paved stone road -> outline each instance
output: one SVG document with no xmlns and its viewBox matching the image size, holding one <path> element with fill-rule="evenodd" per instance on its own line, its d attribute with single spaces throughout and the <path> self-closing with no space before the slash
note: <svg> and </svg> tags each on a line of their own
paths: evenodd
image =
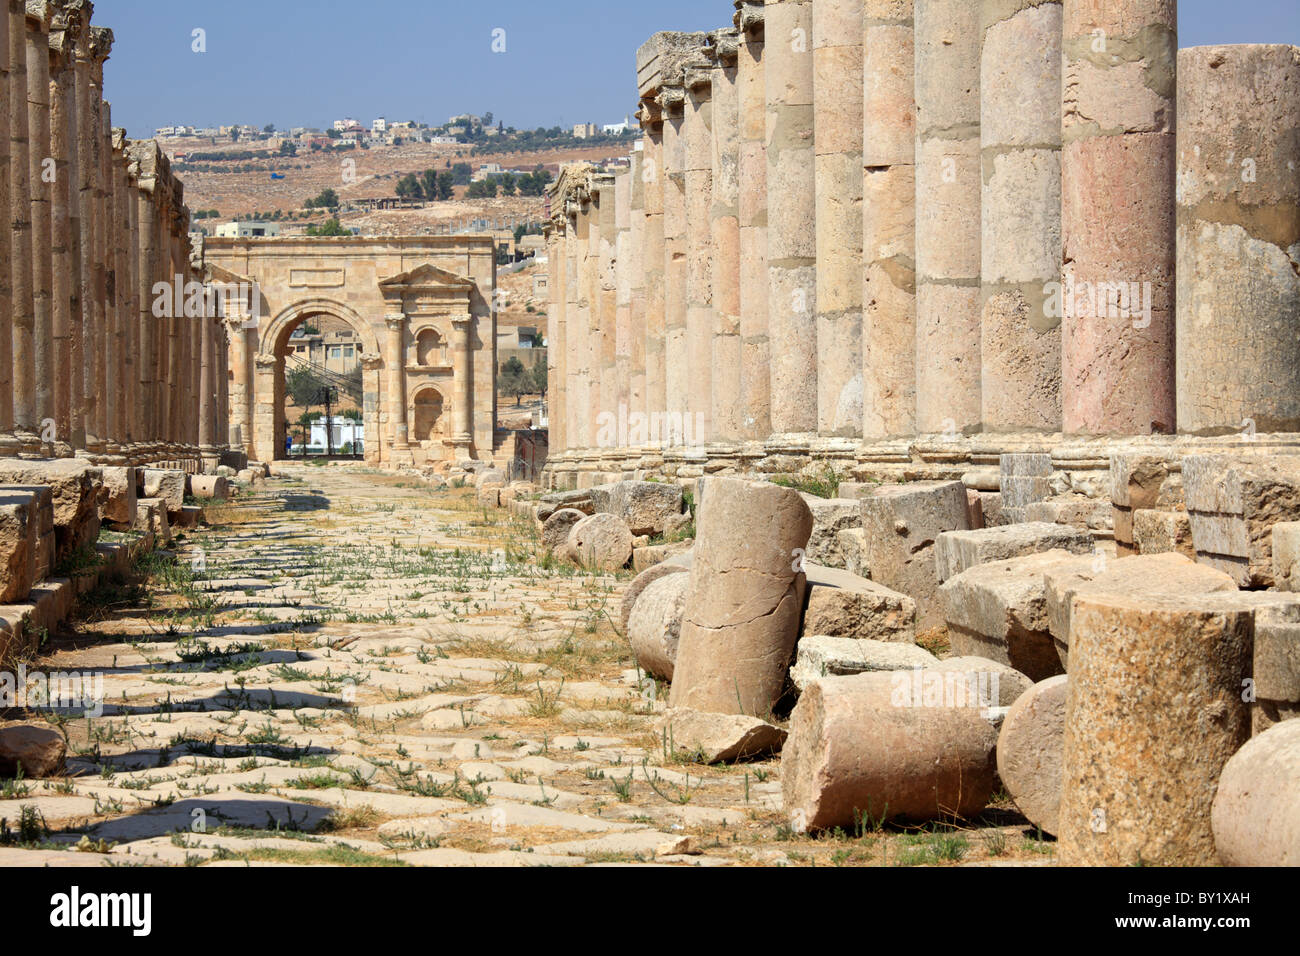
<svg viewBox="0 0 1300 956">
<path fill-rule="evenodd" d="M 483 513 L 466 490 L 433 491 L 406 479 L 354 468 L 290 466 L 286 474 L 211 512 L 215 527 L 194 533 L 180 546 L 178 566 L 157 566 L 146 609 L 130 608 L 129 595 L 105 592 L 72 638 L 60 638 L 36 665 L 48 671 L 103 671 L 107 704 L 102 717 L 61 721 L 70 742 L 69 777 L 56 781 L 0 782 L 0 815 L 8 829 L 0 863 L 201 865 L 350 864 L 450 865 L 922 863 L 1050 860 L 1050 846 L 1027 838 L 1011 816 L 977 832 L 868 832 L 811 839 L 788 831 L 780 811 L 779 761 L 709 769 L 676 761 L 652 731 L 665 689 L 642 679 L 614 626 L 626 578 L 591 577 L 540 558 L 532 529 L 500 512 Z"/>
</svg>

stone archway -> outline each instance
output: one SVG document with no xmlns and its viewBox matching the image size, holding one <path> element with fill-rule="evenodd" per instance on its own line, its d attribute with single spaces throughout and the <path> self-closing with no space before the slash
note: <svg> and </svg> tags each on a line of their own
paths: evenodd
<svg viewBox="0 0 1300 956">
<path fill-rule="evenodd" d="M 328 317 L 346 324 L 357 336 L 361 349 L 363 392 L 362 410 L 365 441 L 364 457 L 367 462 L 379 463 L 382 445 L 380 423 L 382 366 L 377 339 L 373 327 L 348 306 L 326 297 L 300 300 L 284 310 L 268 323 L 260 334 L 256 358 L 256 404 L 254 416 L 254 448 L 258 459 L 265 461 L 285 459 L 285 362 L 290 338 L 295 329 L 311 318 Z"/>
</svg>

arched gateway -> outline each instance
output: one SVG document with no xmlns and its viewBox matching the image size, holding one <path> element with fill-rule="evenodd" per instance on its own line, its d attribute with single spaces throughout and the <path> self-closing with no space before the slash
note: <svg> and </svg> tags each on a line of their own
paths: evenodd
<svg viewBox="0 0 1300 956">
<path fill-rule="evenodd" d="M 210 239 L 204 244 L 209 283 L 224 291 L 225 314 L 231 330 L 230 393 L 231 444 L 243 446 L 253 459 L 268 461 L 285 457 L 285 362 L 293 332 L 311 319 L 331 319 L 351 329 L 362 369 L 365 460 L 374 464 L 402 465 L 491 456 L 495 429 L 495 246 L 491 236 L 489 237 L 339 238 Z"/>
</svg>

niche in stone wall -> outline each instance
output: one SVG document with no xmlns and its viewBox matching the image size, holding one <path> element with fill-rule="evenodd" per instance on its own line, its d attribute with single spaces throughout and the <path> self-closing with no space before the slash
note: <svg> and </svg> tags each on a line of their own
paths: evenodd
<svg viewBox="0 0 1300 956">
<path fill-rule="evenodd" d="M 418 365 L 425 367 L 446 367 L 449 363 L 447 342 L 445 337 L 435 328 L 430 327 L 422 330 L 416 336 L 416 358 Z"/>
<path fill-rule="evenodd" d="M 440 443 L 448 436 L 447 417 L 442 394 L 434 387 L 425 387 L 416 393 L 414 400 L 413 418 L 414 438 L 421 443 Z"/>
</svg>

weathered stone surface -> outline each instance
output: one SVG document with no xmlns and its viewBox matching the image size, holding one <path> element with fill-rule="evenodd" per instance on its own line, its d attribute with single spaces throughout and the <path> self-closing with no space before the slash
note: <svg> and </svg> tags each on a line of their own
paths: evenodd
<svg viewBox="0 0 1300 956">
<path fill-rule="evenodd" d="M 52 776 L 62 771 L 66 754 L 66 746 L 62 735 L 52 729 L 23 725 L 15 725 L 0 728 L 0 777 L 11 778 L 18 775 L 18 768 L 21 767 L 22 776 L 29 778 L 43 778 Z"/>
<path fill-rule="evenodd" d="M 850 573 L 863 578 L 870 579 L 870 571 L 866 556 L 866 533 L 862 528 L 858 527 L 840 531 L 836 534 L 837 548 L 843 560 L 843 567 Z"/>
<path fill-rule="evenodd" d="M 144 498 L 163 499 L 170 513 L 179 512 L 184 505 L 186 475 L 183 471 L 168 469 L 145 469 L 143 475 Z"/>
<path fill-rule="evenodd" d="M 861 528 L 861 506 L 859 500 L 847 498 L 825 499 L 805 494 L 803 498 L 813 514 L 813 529 L 805 554 L 809 561 L 831 568 L 847 568 L 847 559 L 841 547 L 840 533 Z"/>
<path fill-rule="evenodd" d="M 817 635 L 909 643 L 916 643 L 916 604 L 911 598 L 846 571 L 804 563 L 807 585 L 801 632 L 803 636 Z"/>
<path fill-rule="evenodd" d="M 106 467 L 102 469 L 103 487 L 101 494 L 101 516 L 104 521 L 129 528 L 135 523 L 137 500 L 138 470 L 132 467 Z"/>
<path fill-rule="evenodd" d="M 567 550 L 572 559 L 584 568 L 612 571 L 625 567 L 632 556 L 633 544 L 631 533 L 622 519 L 610 514 L 599 513 L 583 518 L 571 527 L 568 538 Z"/>
<path fill-rule="evenodd" d="M 1210 567 L 1192 562 L 1181 554 L 1167 553 L 1148 556 L 1135 556 L 1112 561 L 1098 560 L 1086 566 L 1065 567 L 1049 570 L 1046 575 L 1047 624 L 1062 665 L 1068 669 L 1071 637 L 1071 610 L 1073 600 L 1082 594 L 1195 596 L 1219 592 L 1234 592 L 1238 589 L 1229 576 Z"/>
<path fill-rule="evenodd" d="M 753 716 L 765 716 L 782 694 L 797 638 L 805 584 L 796 553 L 805 547 L 812 528 L 812 514 L 797 492 L 769 483 L 727 478 L 708 479 L 707 491 L 697 515 L 697 536 L 671 701 L 672 706 L 722 713 L 743 713 Z"/>
<path fill-rule="evenodd" d="M 1296 266 L 1300 249 L 1300 135 L 1300 50 L 1291 43 L 1200 46 L 1178 50 L 1178 90 L 1177 353 L 1178 423 L 1180 433 L 1289 432 L 1300 430 L 1300 337 L 1296 333 L 1300 307 L 1300 277 Z"/>
<path fill-rule="evenodd" d="M 1008 707 L 1033 685 L 1033 681 L 1023 673 L 1004 663 L 979 656 L 952 656 L 927 665 L 926 670 L 947 674 L 964 674 L 967 697 L 981 707 Z"/>
<path fill-rule="evenodd" d="M 1132 545 L 1137 554 L 1147 555 L 1175 552 L 1194 560 L 1196 556 L 1189 516 L 1184 512 L 1162 511 L 1144 509 L 1132 512 Z"/>
<path fill-rule="evenodd" d="M 1044 500 L 1026 505 L 1023 510 L 1024 522 L 1041 522 L 1063 525 L 1082 530 L 1109 532 L 1114 528 L 1113 508 L 1108 502 L 1079 494 L 1070 494 L 1050 497 Z"/>
<path fill-rule="evenodd" d="M 591 488 L 560 492 L 544 495 L 539 501 L 538 520 L 545 521 L 558 510 L 567 509 L 577 510 L 586 515 L 594 514 L 607 498 L 606 490 L 597 486 Z"/>
<path fill-rule="evenodd" d="M 501 488 L 506 486 L 508 482 L 507 476 L 503 471 L 493 468 L 483 470 L 477 475 L 474 481 L 474 488 L 479 491 L 489 487 L 496 487 Z"/>
<path fill-rule="evenodd" d="M 1300 721 L 1293 720 L 1273 727 L 1249 741 L 1226 762 L 1214 795 L 1211 813 L 1211 824 L 1218 863 L 1228 866 L 1246 866 L 1291 867 L 1300 866 Z"/>
<path fill-rule="evenodd" d="M 1063 666 L 1054 647 L 1047 617 L 1046 579 L 1049 572 L 1057 571 L 1082 573 L 1091 570 L 1095 559 L 1062 551 L 1050 551 L 977 566 L 950 579 L 940 588 L 946 611 L 950 645 L 954 654 L 987 658 L 1015 668 L 1033 680 L 1042 680 L 1060 673 Z"/>
<path fill-rule="evenodd" d="M 607 497 L 599 510 L 619 517 L 626 523 L 633 535 L 652 535 L 664 533 L 682 513 L 683 503 L 682 489 L 677 485 L 661 482 L 624 481 L 616 483 L 609 487 Z"/>
<path fill-rule="evenodd" d="M 856 815 L 877 819 L 926 820 L 953 815 L 970 816 L 983 810 L 994 788 L 996 732 L 975 706 L 927 706 L 923 700 L 913 700 L 911 673 L 868 673 L 817 680 L 808 685 L 791 715 L 789 736 L 782 753 L 781 771 L 785 813 L 796 831 L 853 826 Z"/>
<path fill-rule="evenodd" d="M 689 567 L 679 562 L 660 561 L 640 571 L 628 586 L 623 597 L 620 620 L 624 635 L 628 634 L 628 624 L 636 602 L 647 587 L 661 578 L 670 574 L 688 572 Z"/>
<path fill-rule="evenodd" d="M 1300 522 L 1283 522 L 1274 525 L 1272 529 L 1272 544 L 1275 586 L 1278 590 L 1295 592 L 1300 591 Z"/>
<path fill-rule="evenodd" d="M 0 604 L 10 604 L 19 601 L 29 593 L 36 580 L 36 531 L 34 510 L 37 502 L 36 495 L 9 489 L 0 489 Z"/>
<path fill-rule="evenodd" d="M 556 553 L 563 557 L 567 557 L 566 551 L 570 532 L 574 526 L 588 516 L 581 511 L 574 509 L 564 508 L 553 513 L 545 519 L 542 531 L 542 544 L 545 549 Z"/>
<path fill-rule="evenodd" d="M 626 634 L 638 664 L 646 673 L 669 680 L 673 680 L 689 579 L 686 568 L 672 568 L 678 572 L 661 575 L 646 585 L 631 609 Z"/>
<path fill-rule="evenodd" d="M 1029 554 L 1060 550 L 1079 555 L 1092 553 L 1093 540 L 1091 535 L 1076 528 L 1044 523 L 1023 523 L 1019 524 L 971 531 L 947 532 L 939 535 L 935 547 L 936 574 L 940 584 L 977 565 L 1009 560 Z"/>
<path fill-rule="evenodd" d="M 786 731 L 758 718 L 743 715 L 708 713 L 685 708 L 672 708 L 667 712 L 658 729 L 661 739 L 665 735 L 671 752 L 687 754 L 691 759 L 705 763 L 728 763 L 765 756 L 780 750 L 787 736 Z"/>
<path fill-rule="evenodd" d="M 137 517 L 135 529 L 153 533 L 157 545 L 164 546 L 169 545 L 172 539 L 166 502 L 161 499 L 151 498 L 140 498 L 137 503 Z"/>
<path fill-rule="evenodd" d="M 1069 677 L 1058 675 L 1033 685 L 1010 708 L 1003 721 L 997 744 L 997 761 L 998 775 L 1007 791 L 1030 823 L 1048 834 L 1056 835 L 1061 795 L 1062 754 Z"/>
<path fill-rule="evenodd" d="M 229 482 L 222 476 L 194 475 L 191 479 L 191 491 L 195 497 L 221 501 L 227 500 L 229 496 Z"/>
<path fill-rule="evenodd" d="M 1018 453 L 1001 455 L 999 485 L 1001 496 L 1003 523 L 1012 524 L 1024 521 L 1024 509 L 1028 504 L 1044 500 L 1053 493 L 1051 482 L 1053 468 L 1050 454 L 1031 454 Z"/>
<path fill-rule="evenodd" d="M 795 687 L 802 691 L 814 680 L 832 676 L 841 676 L 874 671 L 896 671 L 928 667 L 938 663 L 938 659 L 928 651 L 912 644 L 871 640 L 865 640 L 817 634 L 801 637 L 797 645 L 796 660 L 790 675 Z"/>
<path fill-rule="evenodd" d="M 1300 603 L 1257 609 L 1255 617 L 1255 639 L 1253 655 L 1254 704 L 1252 708 L 1252 728 L 1256 735 L 1278 722 L 1300 718 Z"/>
<path fill-rule="evenodd" d="M 1110 457 L 1110 495 L 1113 512 L 1113 525 L 1118 553 L 1122 558 L 1136 553 L 1133 524 L 1135 511 L 1154 509 L 1162 505 L 1162 500 L 1169 501 L 1165 488 L 1170 482 L 1170 470 L 1165 459 L 1151 455 L 1116 453 Z"/>
<path fill-rule="evenodd" d="M 487 508 L 494 509 L 500 507 L 501 503 L 501 498 L 502 486 L 497 484 L 489 484 L 479 488 L 476 492 L 476 502 L 480 508 Z"/>
<path fill-rule="evenodd" d="M 862 500 L 863 529 L 866 535 L 867 561 L 874 581 L 910 597 L 916 602 L 918 613 L 917 627 L 920 632 L 943 623 L 943 611 L 937 595 L 939 583 L 935 572 L 934 546 L 940 534 L 947 531 L 969 530 L 969 523 L 965 487 L 958 481 L 885 486 Z"/>
<path fill-rule="evenodd" d="M 1241 588 L 1265 588 L 1273 586 L 1272 529 L 1278 523 L 1300 520 L 1300 456 L 1270 455 L 1229 458 L 1214 456 L 1188 456 L 1183 462 L 1183 477 L 1194 542 L 1200 560 L 1231 575 Z"/>
<path fill-rule="evenodd" d="M 52 509 L 54 541 L 55 546 L 51 564 L 56 564 L 84 546 L 91 545 L 97 540 L 100 528 L 99 497 L 103 484 L 102 469 L 74 459 L 30 461 L 0 458 L 0 486 L 44 487 L 49 495 Z"/>
<path fill-rule="evenodd" d="M 633 557 L 633 569 L 639 573 L 647 570 L 674 557 L 682 555 L 690 551 L 693 546 L 693 539 L 660 545 L 652 545 L 635 549 Z"/>
<path fill-rule="evenodd" d="M 1063 783 L 1058 828 L 1060 864 L 1128 866 L 1141 860 L 1149 865 L 1207 865 L 1215 859 L 1210 817 L 1216 785 L 1225 763 L 1249 736 L 1250 715 L 1240 693 L 1250 672 L 1253 637 L 1252 611 L 1204 605 L 1203 597 L 1118 594 L 1079 594 L 1071 614 L 1070 675 L 1063 749 Z"/>
</svg>

